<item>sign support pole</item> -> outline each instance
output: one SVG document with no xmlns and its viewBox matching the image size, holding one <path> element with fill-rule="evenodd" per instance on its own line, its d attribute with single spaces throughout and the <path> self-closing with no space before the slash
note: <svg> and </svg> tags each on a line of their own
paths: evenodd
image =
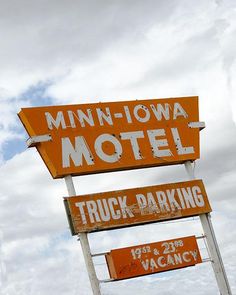
<svg viewBox="0 0 236 295">
<path fill-rule="evenodd" d="M 203 230 L 206 237 L 206 239 L 212 261 L 212 265 L 215 275 L 219 290 L 221 295 L 232 295 L 232 294 L 226 273 L 224 267 L 217 241 L 215 235 L 212 223 L 211 221 L 211 217 L 210 213 L 206 213 L 208 214 L 201 214 L 199 215 Z M 190 161 L 187 161 L 183 164 L 185 164 L 185 168 L 187 172 L 190 179 L 191 180 L 195 179 L 194 171 L 192 165 Z"/>
<path fill-rule="evenodd" d="M 80 233 L 79 236 L 80 241 L 85 262 L 90 282 L 92 289 L 94 295 L 101 295 L 99 283 L 96 273 L 91 254 L 90 247 L 87 235 L 87 233 Z M 73 176 L 69 175 L 65 177 L 65 180 L 69 196 L 76 196 L 76 193 L 72 177 Z"/>
</svg>

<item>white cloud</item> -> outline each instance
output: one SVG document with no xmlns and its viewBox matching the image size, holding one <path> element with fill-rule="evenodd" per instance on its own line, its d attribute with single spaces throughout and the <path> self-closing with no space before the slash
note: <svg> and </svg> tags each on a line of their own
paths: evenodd
<svg viewBox="0 0 236 295">
<path fill-rule="evenodd" d="M 11 1 L 1 1 L 1 23 L 0 32 L 2 36 L 0 63 L 0 151 L 4 151 L 5 144 L 10 140 L 25 137 L 22 126 L 16 116 L 21 107 L 43 103 L 43 97 L 51 96 L 52 103 L 82 103 L 104 100 L 108 101 L 193 95 L 200 95 L 200 118 L 207 123 L 207 128 L 201 132 L 201 159 L 197 161 L 196 175 L 204 180 L 214 210 L 212 219 L 233 292 L 236 287 L 234 276 L 235 270 L 235 217 L 233 213 L 235 188 L 235 94 L 235 19 L 236 8 L 235 1 L 181 1 L 128 0 L 114 1 L 93 0 L 85 1 Z M 67 193 L 63 180 L 52 180 L 36 150 L 32 149 L 1 163 L 0 224 L 3 235 L 1 239 L 2 288 L 4 295 L 59 294 L 91 294 L 89 283 L 79 243 L 70 236 L 62 199 Z M 156 294 L 156 289 L 161 294 L 186 294 L 190 289 L 193 294 L 217 294 L 216 282 L 210 264 L 206 263 L 189 269 L 101 286 L 104 294 L 143 294 Z M 81 194 L 183 180 L 187 178 L 182 166 L 161 168 L 154 168 L 75 178 L 76 190 Z M 108 251 L 113 248 L 188 234 L 200 234 L 201 230 L 197 221 L 157 225 L 92 234 L 90 238 L 93 252 Z M 38 103 L 27 91 L 38 85 L 47 85 L 40 94 Z M 107 276 L 103 266 L 96 265 L 100 276 Z"/>
</svg>

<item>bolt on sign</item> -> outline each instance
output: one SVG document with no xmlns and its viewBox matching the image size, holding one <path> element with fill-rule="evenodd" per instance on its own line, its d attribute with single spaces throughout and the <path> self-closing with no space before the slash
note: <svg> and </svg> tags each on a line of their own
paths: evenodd
<svg viewBox="0 0 236 295">
<path fill-rule="evenodd" d="M 106 255 L 106 259 L 110 277 L 115 280 L 125 279 L 161 272 L 192 266 L 202 262 L 202 261 L 195 235 L 186 237 L 153 243 L 118 249 L 113 250 Z"/>
<path fill-rule="evenodd" d="M 210 212 L 211 208 L 207 196 L 202 180 L 194 180 L 190 181 L 138 188 L 107 192 L 80 196 L 66 197 L 64 199 L 65 206 L 72 234 L 73 235 L 83 232 L 89 232 L 105 230 L 135 225 L 166 220 L 188 217 Z"/>
<path fill-rule="evenodd" d="M 23 108 L 18 115 L 31 138 L 28 146 L 35 146 L 46 164 L 53 178 L 59 178 L 68 175 L 79 175 L 130 169 L 176 164 L 189 160 L 194 160 L 200 157 L 199 144 L 199 126 L 198 97 L 184 97 L 178 98 L 126 101 L 102 103 Z"/>
</svg>

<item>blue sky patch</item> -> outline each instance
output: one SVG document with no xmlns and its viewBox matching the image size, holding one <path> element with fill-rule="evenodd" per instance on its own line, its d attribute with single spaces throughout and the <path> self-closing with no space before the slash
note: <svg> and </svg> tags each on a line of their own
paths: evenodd
<svg viewBox="0 0 236 295">
<path fill-rule="evenodd" d="M 3 146 L 3 157 L 4 161 L 6 161 L 10 159 L 15 155 L 19 153 L 21 153 L 27 149 L 26 141 L 18 138 L 16 139 L 10 140 L 4 143 Z"/>
<path fill-rule="evenodd" d="M 48 87 L 53 83 L 49 81 L 45 81 L 47 82 L 40 82 L 35 85 L 30 86 L 27 91 L 22 94 L 21 97 L 23 99 L 29 100 L 32 106 L 36 107 L 39 106 L 43 106 L 52 105 L 52 98 L 46 95 L 46 91 Z"/>
</svg>

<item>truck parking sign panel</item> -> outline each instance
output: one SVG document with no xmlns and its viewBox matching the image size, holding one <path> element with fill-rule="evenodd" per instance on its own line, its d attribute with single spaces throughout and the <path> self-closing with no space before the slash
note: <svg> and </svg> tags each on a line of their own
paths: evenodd
<svg viewBox="0 0 236 295">
<path fill-rule="evenodd" d="M 152 186 L 122 190 L 78 196 L 64 198 L 66 210 L 70 225 L 71 231 L 73 235 L 82 232 L 89 232 L 105 230 L 141 224 L 198 215 L 212 211 L 211 209 L 203 183 L 200 179 L 191 181 Z"/>
</svg>

